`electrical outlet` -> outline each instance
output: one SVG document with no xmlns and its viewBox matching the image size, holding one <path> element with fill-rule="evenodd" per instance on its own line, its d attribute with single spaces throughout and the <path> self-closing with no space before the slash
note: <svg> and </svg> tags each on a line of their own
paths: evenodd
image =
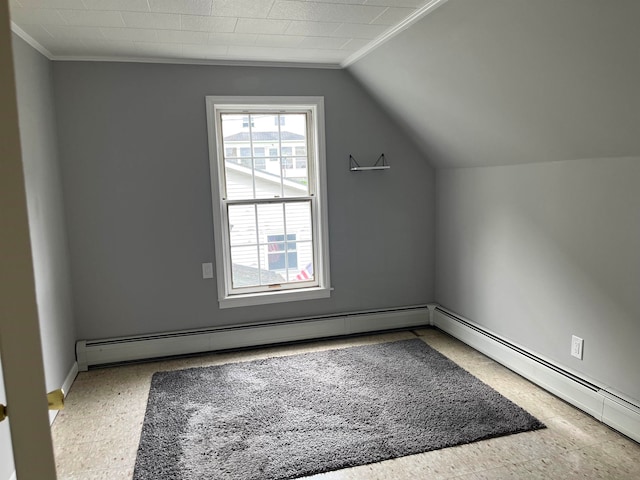
<svg viewBox="0 0 640 480">
<path fill-rule="evenodd" d="M 203 279 L 206 279 L 213 278 L 213 268 L 212 263 L 202 263 L 202 273 Z"/>
<path fill-rule="evenodd" d="M 581 338 L 574 335 L 572 336 L 571 351 L 571 355 L 581 360 L 583 359 L 583 350 L 584 340 Z"/>
</svg>

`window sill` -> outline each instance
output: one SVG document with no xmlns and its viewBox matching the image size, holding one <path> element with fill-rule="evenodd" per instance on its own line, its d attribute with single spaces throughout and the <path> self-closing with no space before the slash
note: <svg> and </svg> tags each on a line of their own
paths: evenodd
<svg viewBox="0 0 640 480">
<path fill-rule="evenodd" d="M 228 296 L 219 300 L 219 305 L 220 309 L 250 306 L 296 301 L 317 299 L 330 297 L 332 288 L 324 287 L 315 287 L 302 289 L 265 292 Z"/>
</svg>

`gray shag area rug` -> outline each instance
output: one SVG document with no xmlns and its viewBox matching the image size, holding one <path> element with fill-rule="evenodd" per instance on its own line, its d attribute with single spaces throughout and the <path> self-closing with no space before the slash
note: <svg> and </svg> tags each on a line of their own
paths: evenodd
<svg viewBox="0 0 640 480">
<path fill-rule="evenodd" d="M 290 479 L 530 430 L 546 428 L 541 422 L 419 339 L 348 348 L 216 366 L 157 373 L 153 376 L 134 472 L 134 480 L 265 480 Z"/>
</svg>

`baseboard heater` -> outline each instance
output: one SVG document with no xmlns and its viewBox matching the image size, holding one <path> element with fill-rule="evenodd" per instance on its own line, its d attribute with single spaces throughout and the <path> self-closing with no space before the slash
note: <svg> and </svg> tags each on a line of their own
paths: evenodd
<svg viewBox="0 0 640 480">
<path fill-rule="evenodd" d="M 79 371 L 86 371 L 90 367 L 217 351 L 350 335 L 430 325 L 429 310 L 426 305 L 405 307 L 373 311 L 356 312 L 301 318 L 287 319 L 278 321 L 172 332 L 97 340 L 81 340 L 76 343 L 76 354 Z"/>
<path fill-rule="evenodd" d="M 432 320 L 434 326 L 451 335 L 564 400 L 636 441 L 640 442 L 640 403 L 606 387 L 598 385 L 595 381 L 586 378 L 507 340 L 467 319 L 441 306 L 436 306 Z"/>
</svg>

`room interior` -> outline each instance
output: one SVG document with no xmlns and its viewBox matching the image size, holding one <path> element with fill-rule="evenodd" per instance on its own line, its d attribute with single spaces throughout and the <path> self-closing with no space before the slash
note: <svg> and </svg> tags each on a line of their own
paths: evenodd
<svg viewBox="0 0 640 480">
<path fill-rule="evenodd" d="M 253 2 L 244 2 L 234 15 L 222 1 L 120 2 L 11 0 L 14 61 L 31 241 L 47 391 L 70 386 L 79 371 L 92 365 L 164 355 L 149 345 L 168 332 L 201 332 L 207 346 L 163 345 L 165 355 L 212 350 L 212 342 L 230 332 L 220 349 L 423 326 L 438 327 L 633 439 L 640 440 L 640 355 L 634 341 L 640 337 L 640 253 L 640 191 L 640 120 L 639 3 L 627 0 L 608 5 L 592 0 L 526 2 L 509 0 Z M 219 309 L 214 279 L 202 279 L 201 264 L 214 261 L 205 95 L 324 96 L 325 113 L 329 233 L 332 292 L 330 298 L 255 307 Z M 379 172 L 350 172 L 349 155 L 372 164 L 383 152 L 390 168 Z M 134 352 L 121 348 L 106 352 L 105 340 L 126 338 Z M 572 357 L 572 335 L 584 340 L 581 358 Z M 12 466 L 6 460 L 2 478 L 10 478 Z M 106 356 L 88 362 L 93 350 Z M 288 336 L 292 322 L 300 327 Z"/>
</svg>

